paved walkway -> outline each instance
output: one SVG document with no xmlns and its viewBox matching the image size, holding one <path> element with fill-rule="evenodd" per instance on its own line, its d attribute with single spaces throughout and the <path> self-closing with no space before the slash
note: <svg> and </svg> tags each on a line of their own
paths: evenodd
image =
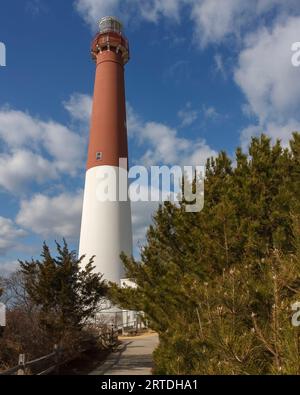
<svg viewBox="0 0 300 395">
<path fill-rule="evenodd" d="M 136 337 L 128 337 L 120 338 L 121 344 L 116 351 L 112 353 L 102 365 L 89 375 L 151 375 L 151 371 L 153 366 L 152 358 L 152 354 L 158 344 L 158 336 L 155 334 L 147 334 Z"/>
</svg>

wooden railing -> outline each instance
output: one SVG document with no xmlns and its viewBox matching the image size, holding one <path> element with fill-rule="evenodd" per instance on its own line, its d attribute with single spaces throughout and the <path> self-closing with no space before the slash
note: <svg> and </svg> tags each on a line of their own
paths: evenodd
<svg viewBox="0 0 300 395">
<path fill-rule="evenodd" d="M 64 365 L 73 360 L 79 355 L 87 351 L 93 347 L 87 344 L 91 341 L 87 341 L 85 346 L 83 342 L 83 344 L 76 354 L 68 357 L 66 357 L 64 350 L 55 345 L 52 353 L 30 361 L 26 361 L 26 354 L 20 354 L 18 364 L 14 367 L 3 372 L 0 372 L 0 376 L 3 375 L 47 375 L 54 372 L 58 372 L 60 366 Z M 93 338 L 94 341 L 100 341 L 104 347 L 112 347 L 117 344 L 118 340 L 118 328 L 113 326 L 107 330 L 103 332 L 97 337 Z"/>
<path fill-rule="evenodd" d="M 34 375 L 44 375 L 48 374 L 52 372 L 56 369 L 59 364 L 59 350 L 56 346 L 54 352 L 31 361 L 26 361 L 26 354 L 20 354 L 19 357 L 18 365 L 6 371 L 0 373 L 0 375 L 26 375 L 36 370 L 38 371 Z M 48 365 L 47 369 L 44 365 Z"/>
</svg>

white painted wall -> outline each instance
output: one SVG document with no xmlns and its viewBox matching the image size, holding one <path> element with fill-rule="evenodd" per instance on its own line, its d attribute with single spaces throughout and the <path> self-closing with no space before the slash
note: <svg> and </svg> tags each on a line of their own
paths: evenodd
<svg viewBox="0 0 300 395">
<path fill-rule="evenodd" d="M 104 279 L 120 284 L 120 280 L 124 277 L 124 272 L 123 265 L 120 259 L 120 254 L 123 250 L 128 255 L 132 255 L 132 229 L 130 201 L 124 202 L 99 201 L 97 197 L 97 189 L 101 183 L 101 179 L 106 168 L 114 171 L 117 176 L 119 173 L 119 168 L 110 166 L 98 166 L 88 170 L 86 174 L 83 208 L 80 241 L 79 252 L 79 256 L 86 255 L 86 258 L 82 264 L 86 264 L 91 256 L 96 255 L 94 263 L 96 270 L 104 275 Z"/>
<path fill-rule="evenodd" d="M 123 324 L 125 327 L 129 327 L 133 328 L 136 327 L 137 318 L 138 314 L 142 314 L 135 311 L 123 310 Z M 134 282 L 130 279 L 126 278 L 122 278 L 121 281 L 121 287 L 124 288 L 137 288 L 137 286 L 135 282 Z M 141 327 L 145 327 L 144 326 L 141 322 Z"/>
</svg>

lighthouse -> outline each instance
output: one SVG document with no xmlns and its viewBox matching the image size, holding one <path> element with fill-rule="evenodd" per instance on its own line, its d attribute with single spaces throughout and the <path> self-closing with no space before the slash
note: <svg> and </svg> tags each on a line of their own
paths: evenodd
<svg viewBox="0 0 300 395">
<path fill-rule="evenodd" d="M 122 23 L 114 17 L 105 17 L 100 20 L 100 31 L 95 37 L 92 43 L 91 53 L 96 65 L 96 70 L 87 162 L 80 239 L 79 254 L 87 256 L 82 264 L 87 263 L 91 256 L 95 256 L 94 261 L 95 270 L 103 275 L 104 279 L 121 285 L 120 281 L 124 276 L 124 269 L 120 257 L 121 252 L 125 252 L 128 256 L 132 254 L 132 231 L 130 201 L 122 192 L 121 199 L 119 191 L 120 184 L 118 180 L 120 176 L 128 178 L 128 150 L 124 72 L 125 65 L 129 60 L 129 44 L 123 33 Z M 109 189 L 115 198 L 105 200 L 99 191 L 106 182 L 105 189 Z"/>
</svg>

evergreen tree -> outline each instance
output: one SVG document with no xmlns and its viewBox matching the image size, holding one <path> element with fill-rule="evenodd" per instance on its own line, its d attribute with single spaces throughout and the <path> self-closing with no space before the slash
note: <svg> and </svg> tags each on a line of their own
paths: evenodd
<svg viewBox="0 0 300 395">
<path fill-rule="evenodd" d="M 300 135 L 295 133 L 291 141 L 291 149 L 283 149 L 279 141 L 272 145 L 268 137 L 253 138 L 247 155 L 237 148 L 234 167 L 224 151 L 216 158 L 208 160 L 205 184 L 205 207 L 200 213 L 186 213 L 184 200 L 179 206 L 168 203 L 163 204 L 153 218 L 153 224 L 148 231 L 146 245 L 142 248 L 140 261 L 123 256 L 128 276 L 136 282 L 137 289 L 121 289 L 113 284 L 110 290 L 111 298 L 122 306 L 144 311 L 153 328 L 159 333 L 160 345 L 155 352 L 156 374 L 241 374 L 298 373 L 300 356 L 297 340 L 299 334 L 291 324 L 291 303 L 300 298 L 299 267 L 300 246 L 294 241 L 298 239 L 300 188 Z"/>
<path fill-rule="evenodd" d="M 100 274 L 93 272 L 93 259 L 92 257 L 84 269 L 79 268 L 84 257 L 78 259 L 74 251 L 69 251 L 68 247 L 65 241 L 62 246 L 56 242 L 58 255 L 55 259 L 51 254 L 49 247 L 45 243 L 41 255 L 42 259 L 29 262 L 24 262 L 20 261 L 21 267 L 24 277 L 26 291 L 34 304 L 38 308 L 40 324 L 52 339 L 54 343 L 60 343 L 66 341 L 80 333 L 85 324 L 97 313 L 101 299 L 106 295 L 107 288 Z"/>
</svg>

